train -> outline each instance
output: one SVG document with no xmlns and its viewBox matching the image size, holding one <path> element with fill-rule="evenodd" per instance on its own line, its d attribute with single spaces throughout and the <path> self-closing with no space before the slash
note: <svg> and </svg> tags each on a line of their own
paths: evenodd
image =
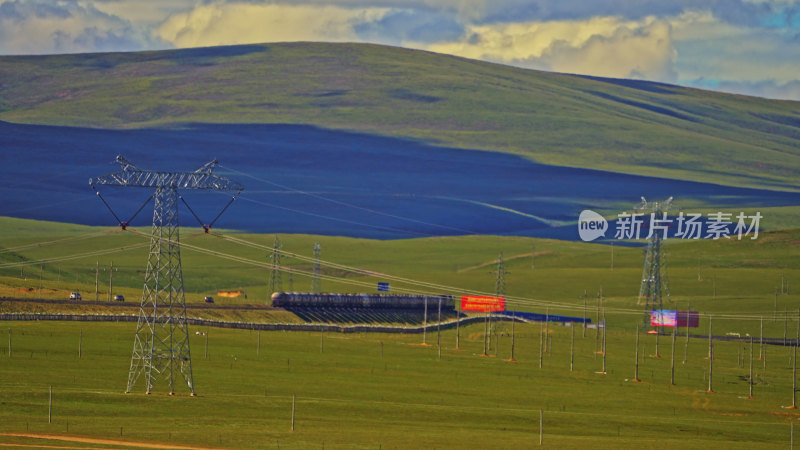
<svg viewBox="0 0 800 450">
<path fill-rule="evenodd" d="M 455 311 L 455 298 L 451 295 L 435 295 L 429 296 L 401 294 L 334 293 L 309 293 L 287 292 L 274 292 L 271 297 L 273 307 L 290 308 L 337 308 L 360 309 L 409 309 L 424 310 L 426 306 L 432 312 L 438 310 L 440 300 L 442 311 Z"/>
</svg>

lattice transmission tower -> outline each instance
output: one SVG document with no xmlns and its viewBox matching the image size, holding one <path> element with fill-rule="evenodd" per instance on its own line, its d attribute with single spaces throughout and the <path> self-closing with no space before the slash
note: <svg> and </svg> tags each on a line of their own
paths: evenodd
<svg viewBox="0 0 800 450">
<path fill-rule="evenodd" d="M 496 276 L 495 291 L 495 295 L 498 297 L 505 297 L 505 275 L 509 273 L 505 271 L 504 267 L 504 263 L 503 252 L 501 252 L 498 258 L 495 272 Z"/>
<path fill-rule="evenodd" d="M 270 255 L 271 263 L 271 269 L 270 274 L 268 299 L 271 295 L 273 293 L 282 291 L 282 274 L 281 255 L 282 245 L 277 235 L 275 235 L 272 254 Z"/>
<path fill-rule="evenodd" d="M 651 218 L 649 226 L 650 230 L 648 243 L 644 253 L 643 271 L 638 300 L 639 305 L 644 304 L 644 325 L 648 324 L 650 310 L 663 308 L 663 301 L 662 292 L 666 294 L 667 299 L 670 300 L 669 284 L 666 269 L 666 254 L 661 244 L 667 233 L 667 212 L 672 205 L 672 196 L 662 202 L 649 202 L 642 196 L 642 202 L 637 209 L 641 211 L 648 210 Z"/>
<path fill-rule="evenodd" d="M 321 293 L 320 264 L 320 253 L 321 249 L 320 245 L 317 241 L 314 246 L 314 259 L 312 276 L 311 285 L 311 293 Z"/>
<path fill-rule="evenodd" d="M 242 191 L 242 185 L 212 173 L 217 164 L 215 159 L 193 172 L 172 172 L 141 170 L 120 155 L 116 159 L 122 170 L 89 180 L 91 185 L 102 199 L 95 186 L 99 185 L 146 188 L 155 189 L 153 196 L 154 208 L 150 247 L 139 314 L 126 391 L 130 394 L 140 376 L 144 375 L 146 393 L 150 394 L 159 378 L 168 382 L 170 395 L 174 394 L 176 378 L 181 377 L 188 387 L 191 394 L 195 394 L 193 380 L 180 251 L 178 213 L 179 190 Z M 120 226 L 125 229 L 129 222 L 120 222 Z M 207 232 L 211 225 L 202 225 Z M 103 201 L 116 217 L 107 202 Z"/>
</svg>

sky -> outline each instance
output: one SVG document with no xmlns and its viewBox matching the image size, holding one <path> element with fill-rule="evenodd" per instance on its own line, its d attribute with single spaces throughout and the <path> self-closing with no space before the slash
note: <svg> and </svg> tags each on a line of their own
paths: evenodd
<svg viewBox="0 0 800 450">
<path fill-rule="evenodd" d="M 432 51 L 533 69 L 607 77 L 641 79 L 771 98 L 800 100 L 800 0 L 373 0 L 213 1 L 191 0 L 0 0 L 0 55 L 43 54 L 152 50 L 251 43 L 305 41 L 346 42 L 368 42 Z"/>
</svg>

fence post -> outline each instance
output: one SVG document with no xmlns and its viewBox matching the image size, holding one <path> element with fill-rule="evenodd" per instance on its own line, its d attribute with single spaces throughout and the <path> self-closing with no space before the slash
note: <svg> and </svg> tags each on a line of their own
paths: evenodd
<svg viewBox="0 0 800 450">
<path fill-rule="evenodd" d="M 296 398 L 295 394 L 293 394 L 292 399 L 292 406 L 291 425 L 291 431 L 295 431 L 295 408 Z"/>
<path fill-rule="evenodd" d="M 544 410 L 540 409 L 539 426 L 539 445 L 542 446 L 543 444 L 543 411 Z"/>
</svg>

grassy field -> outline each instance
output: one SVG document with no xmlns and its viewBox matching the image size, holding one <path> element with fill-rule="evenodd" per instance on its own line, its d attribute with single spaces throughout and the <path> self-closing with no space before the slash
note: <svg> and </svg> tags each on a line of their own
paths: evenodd
<svg viewBox="0 0 800 450">
<path fill-rule="evenodd" d="M 517 153 L 543 163 L 740 186 L 796 190 L 800 169 L 798 103 L 736 96 L 639 81 L 600 79 L 534 71 L 418 51 L 364 44 L 292 43 L 133 53 L 39 56 L 5 56 L 0 59 L 0 120 L 22 123 L 92 127 L 162 127 L 193 123 L 294 123 L 420 140 L 431 144 Z"/>
<path fill-rule="evenodd" d="M 701 311 L 701 322 L 686 344 L 685 329 L 679 330 L 675 355 L 675 386 L 670 386 L 671 338 L 641 334 L 639 383 L 634 382 L 635 328 L 642 322 L 642 308 L 635 303 L 641 271 L 642 249 L 618 246 L 612 246 L 512 237 L 474 236 L 386 241 L 282 234 L 283 250 L 310 257 L 315 240 L 322 244 L 322 260 L 465 290 L 492 292 L 496 257 L 504 252 L 509 309 L 583 316 L 585 290 L 588 316 L 596 323 L 601 289 L 607 324 L 606 374 L 602 374 L 601 332 L 575 326 L 574 369 L 570 371 L 571 328 L 551 323 L 547 328 L 548 343 L 539 368 L 541 324 L 515 325 L 515 363 L 510 363 L 511 324 L 495 322 L 490 357 L 483 357 L 483 324 L 460 328 L 460 350 L 456 350 L 456 330 L 442 332 L 441 360 L 436 346 L 421 346 L 422 335 L 351 334 L 306 332 L 262 332 L 191 328 L 196 399 L 183 390 L 171 398 L 162 382 L 149 397 L 140 382 L 134 394 L 124 394 L 135 326 L 128 324 L 6 321 L 0 327 L 0 442 L 21 445 L 78 445 L 1 433 L 31 433 L 225 448 L 527 448 L 539 444 L 539 413 L 543 411 L 543 446 L 554 448 L 710 448 L 773 448 L 789 446 L 790 425 L 800 418 L 792 409 L 791 347 L 759 344 L 759 337 L 792 339 L 796 332 L 800 298 L 793 286 L 800 277 L 800 229 L 762 233 L 758 239 L 683 242 L 667 241 L 671 299 L 664 307 Z M 137 302 L 146 258 L 147 238 L 134 232 L 3 218 L 0 257 L 0 296 L 40 297 L 59 299 L 76 289 L 93 298 L 95 261 L 107 269 L 114 260 L 114 290 Z M 245 289 L 248 299 L 216 299 L 221 304 L 264 304 L 272 235 L 245 235 L 224 230 L 215 236 L 183 230 L 183 264 L 188 303 L 198 303 L 218 289 Z M 361 275 L 323 264 L 324 291 L 374 291 L 374 283 L 384 275 Z M 708 393 L 708 318 L 717 337 L 732 333 L 754 336 L 754 399 L 749 397 L 749 341 L 714 341 L 713 393 Z M 282 263 L 297 270 L 310 270 L 310 263 L 295 257 Z M 310 279 L 297 273 L 293 276 L 294 290 L 308 290 Z M 48 387 L 54 390 L 52 423 L 48 423 Z M 263 317 L 214 316 L 227 320 L 269 321 Z M 296 429 L 290 432 L 292 396 L 296 396 Z M 391 280 L 395 289 L 419 289 L 413 283 Z M 107 291 L 108 271 L 101 273 L 101 295 Z M 122 444 L 84 444 L 80 446 L 121 448 Z M 20 306 L 2 302 L 2 313 Z M 219 255 L 234 255 L 245 260 L 233 261 Z M 437 342 L 433 331 L 427 342 Z"/>
<path fill-rule="evenodd" d="M 510 325 L 499 324 L 490 357 L 481 357 L 483 341 L 481 324 L 460 329 L 461 350 L 455 350 L 455 330 L 442 333 L 441 360 L 436 346 L 420 346 L 421 336 L 369 334 L 356 335 L 271 332 L 208 330 L 208 358 L 204 336 L 192 335 L 194 381 L 199 397 L 191 398 L 180 388 L 176 397 L 168 396 L 163 382 L 151 396 L 144 395 L 141 381 L 134 393 L 124 394 L 134 325 L 101 324 L 8 322 L 1 328 L 11 330 L 13 353 L 9 358 L 7 341 L 0 344 L 0 433 L 36 433 L 225 448 L 526 448 L 538 446 L 540 409 L 543 415 L 543 443 L 548 448 L 772 448 L 789 446 L 790 424 L 800 418 L 797 412 L 783 407 L 792 404 L 790 349 L 769 346 L 766 362 L 755 360 L 754 398 L 749 399 L 749 357 L 742 368 L 739 343 L 715 342 L 712 394 L 707 392 L 708 343 L 703 339 L 677 339 L 675 385 L 670 385 L 671 350 L 667 339 L 661 336 L 660 358 L 654 358 L 654 336 L 641 336 L 639 383 L 633 382 L 635 353 L 633 332 L 608 329 L 605 374 L 601 374 L 603 357 L 595 352 L 595 330 L 575 329 L 574 366 L 570 372 L 571 327 L 549 326 L 550 346 L 539 368 L 540 325 L 520 324 L 515 327 L 515 363 L 506 362 L 510 355 Z M 38 439 L 0 436 L 1 443 L 42 444 Z M 53 386 L 52 424 L 48 422 L 48 387 Z M 292 396 L 296 396 L 295 431 L 291 431 Z M 753 353 L 756 359 L 760 356 L 757 342 Z"/>
</svg>

